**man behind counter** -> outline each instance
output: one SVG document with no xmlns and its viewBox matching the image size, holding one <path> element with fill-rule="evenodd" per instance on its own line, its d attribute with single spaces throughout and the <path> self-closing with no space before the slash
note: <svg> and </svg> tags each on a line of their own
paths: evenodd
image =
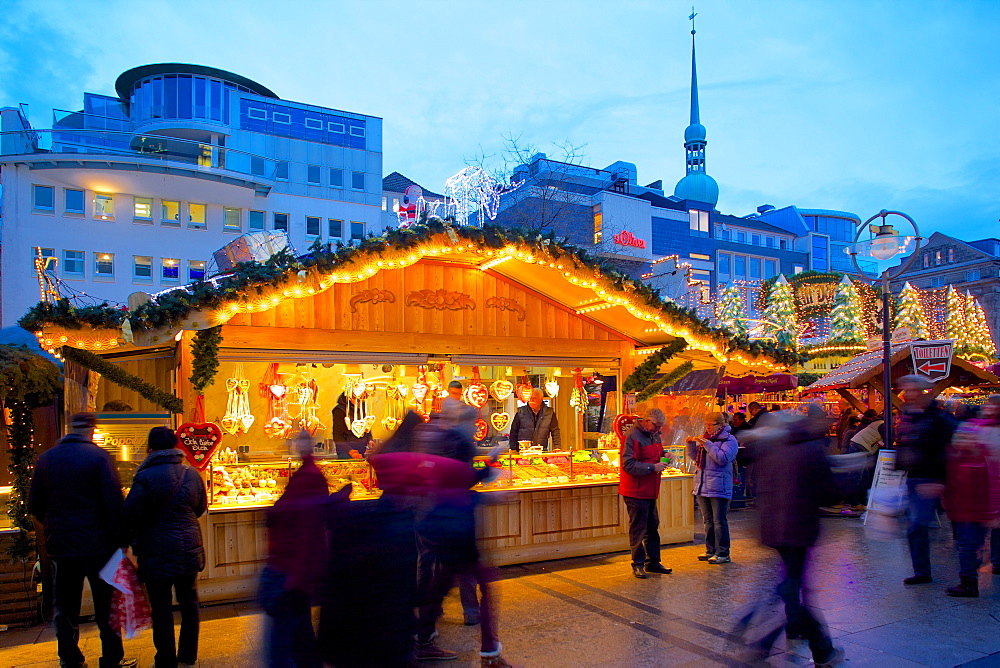
<svg viewBox="0 0 1000 668">
<path fill-rule="evenodd" d="M 561 435 L 555 412 L 543 403 L 541 389 L 534 388 L 526 405 L 519 408 L 510 426 L 510 439 L 509 448 L 519 451 L 519 441 L 529 441 L 534 445 L 540 445 L 546 449 L 551 436 L 551 450 L 558 451 L 561 447 Z"/>
</svg>

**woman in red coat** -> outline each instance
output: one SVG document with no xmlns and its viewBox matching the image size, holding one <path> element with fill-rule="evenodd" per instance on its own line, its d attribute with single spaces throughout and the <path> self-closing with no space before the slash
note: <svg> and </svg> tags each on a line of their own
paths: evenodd
<svg viewBox="0 0 1000 668">
<path fill-rule="evenodd" d="M 946 489 L 944 501 L 947 514 L 953 523 L 960 566 L 960 584 L 945 591 L 951 597 L 978 597 L 978 570 L 981 564 L 981 554 L 987 533 L 1000 519 L 1000 395 L 991 395 L 982 409 L 980 418 L 967 421 L 956 431 L 948 452 Z"/>
</svg>

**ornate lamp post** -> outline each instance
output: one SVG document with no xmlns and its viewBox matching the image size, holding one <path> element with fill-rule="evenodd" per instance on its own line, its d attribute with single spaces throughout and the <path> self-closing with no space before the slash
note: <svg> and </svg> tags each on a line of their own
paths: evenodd
<svg viewBox="0 0 1000 668">
<path fill-rule="evenodd" d="M 892 330 L 890 316 L 890 281 L 902 275 L 911 265 L 919 252 L 921 239 L 917 225 L 911 217 L 902 212 L 882 210 L 859 227 L 852 245 L 846 248 L 845 252 L 849 254 L 856 272 L 864 280 L 875 284 L 879 279 L 878 274 L 870 275 L 858 265 L 857 256 L 871 257 L 877 260 L 887 261 L 906 251 L 911 242 L 916 242 L 912 253 L 896 267 L 886 268 L 881 275 L 882 302 L 883 370 L 883 411 L 885 442 L 887 448 L 893 447 L 892 419 L 891 340 Z M 886 222 L 886 217 L 892 215 L 902 217 L 912 228 L 913 236 L 900 236 L 892 226 Z M 866 230 L 873 236 L 870 240 L 859 242 L 859 238 Z M 872 224 L 877 218 L 881 219 L 880 224 Z"/>
</svg>

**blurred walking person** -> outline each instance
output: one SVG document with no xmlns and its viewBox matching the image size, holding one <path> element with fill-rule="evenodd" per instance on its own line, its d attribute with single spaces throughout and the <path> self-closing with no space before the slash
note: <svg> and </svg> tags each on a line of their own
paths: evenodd
<svg viewBox="0 0 1000 668">
<path fill-rule="evenodd" d="M 946 487 L 944 501 L 946 511 L 953 524 L 959 560 L 960 584 L 946 590 L 947 595 L 955 597 L 979 597 L 978 572 L 982 562 L 982 554 L 987 534 L 1000 518 L 1000 395 L 991 395 L 983 407 L 980 418 L 971 418 L 957 429 L 948 450 Z"/>
<path fill-rule="evenodd" d="M 54 447 L 42 453 L 35 464 L 28 499 L 28 511 L 43 528 L 46 549 L 54 565 L 54 585 L 55 627 L 60 667 L 73 668 L 85 665 L 85 658 L 79 648 L 79 620 L 84 578 L 89 581 L 95 610 L 95 620 L 100 631 L 102 654 L 99 664 L 101 668 L 136 665 L 137 659 L 125 660 L 121 635 L 109 624 L 113 588 L 99 577 L 99 572 L 119 547 L 124 548 L 127 544 L 122 522 L 122 489 L 115 465 L 108 453 L 93 443 L 93 436 L 96 420 L 94 413 L 79 413 L 71 416 L 69 431 Z"/>
<path fill-rule="evenodd" d="M 907 472 L 908 510 L 908 525 L 907 534 L 914 575 L 903 580 L 906 585 L 926 584 L 932 581 L 929 534 L 929 525 L 934 521 L 939 500 L 943 492 L 946 473 L 945 451 L 956 427 L 956 422 L 950 414 L 940 408 L 929 393 L 934 384 L 926 377 L 908 374 L 897 382 L 903 393 L 904 409 L 897 434 L 895 469 Z"/>
<path fill-rule="evenodd" d="M 313 627 L 311 608 L 319 603 L 327 561 L 326 511 L 330 499 L 326 479 L 314 460 L 312 438 L 303 430 L 292 443 L 301 461 L 300 467 L 292 474 L 282 495 L 267 512 L 268 544 L 268 561 L 261 575 L 259 599 L 267 617 L 267 639 L 266 660 L 269 668 L 321 668 L 322 664 Z"/>
<path fill-rule="evenodd" d="M 752 659 L 765 659 L 783 627 L 789 639 L 807 639 L 816 666 L 832 665 L 843 659 L 844 651 L 833 646 L 828 630 L 804 603 L 802 595 L 809 550 L 815 545 L 819 535 L 819 508 L 837 498 L 837 491 L 824 452 L 827 423 L 815 424 L 815 420 L 785 412 L 766 416 L 754 431 L 754 439 L 748 446 L 748 453 L 758 470 L 758 501 L 761 543 L 777 550 L 784 567 L 784 576 L 776 591 L 784 603 L 786 620 L 751 645 Z M 740 621 L 739 629 L 749 622 L 749 615 Z"/>
<path fill-rule="evenodd" d="M 730 563 L 730 534 L 727 514 L 733 492 L 734 464 L 739 446 L 722 412 L 708 413 L 703 437 L 687 440 L 687 459 L 696 463 L 696 469 L 692 490 L 702 515 L 706 537 L 706 552 L 697 558 L 712 564 Z"/>
<path fill-rule="evenodd" d="M 662 471 L 667 467 L 661 460 L 664 453 L 660 432 L 667 419 L 662 410 L 644 405 L 636 408 L 640 418 L 629 431 L 621 448 L 620 463 L 621 468 L 619 493 L 623 498 L 629 518 L 629 537 L 632 571 L 635 578 L 645 579 L 648 573 L 670 574 L 673 570 L 661 564 L 661 544 L 659 532 L 658 499 Z"/>
<path fill-rule="evenodd" d="M 198 518 L 208 510 L 205 486 L 196 470 L 185 464 L 175 433 L 167 427 L 154 427 L 148 434 L 148 455 L 137 469 L 130 492 L 123 505 L 123 515 L 132 534 L 133 550 L 137 558 L 139 579 L 145 583 L 151 610 L 156 668 L 174 668 L 178 666 L 193 666 L 197 660 L 199 633 L 199 604 L 196 586 L 197 575 L 205 566 L 205 554 Z M 175 646 L 172 602 L 175 595 L 181 614 L 180 633 Z"/>
</svg>

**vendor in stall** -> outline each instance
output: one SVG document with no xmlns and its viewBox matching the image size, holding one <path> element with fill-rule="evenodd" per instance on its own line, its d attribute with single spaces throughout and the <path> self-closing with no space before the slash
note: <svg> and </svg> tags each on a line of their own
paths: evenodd
<svg viewBox="0 0 1000 668">
<path fill-rule="evenodd" d="M 561 437 L 558 422 L 554 411 L 543 402 L 541 389 L 534 388 L 526 405 L 519 408 L 510 426 L 510 447 L 515 450 L 519 450 L 519 441 L 530 441 L 532 445 L 540 445 L 545 449 L 557 451 L 561 449 Z M 551 448 L 547 447 L 551 436 Z"/>
<path fill-rule="evenodd" d="M 331 436 L 334 441 L 338 458 L 343 459 L 355 458 L 350 451 L 356 451 L 359 455 L 363 455 L 368 447 L 374 444 L 371 433 L 367 431 L 359 437 L 351 429 L 348 423 L 348 419 L 359 414 L 357 404 L 357 400 L 354 396 L 348 397 L 347 393 L 342 392 L 339 397 L 335 406 L 332 411 L 332 417 Z"/>
</svg>

